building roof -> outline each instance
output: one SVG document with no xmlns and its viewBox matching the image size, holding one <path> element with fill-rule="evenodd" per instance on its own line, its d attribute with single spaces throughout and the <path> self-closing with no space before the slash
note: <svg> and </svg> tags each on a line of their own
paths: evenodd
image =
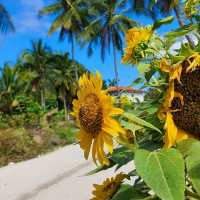
<svg viewBox="0 0 200 200">
<path fill-rule="evenodd" d="M 133 93 L 142 94 L 145 92 L 142 90 L 134 89 L 130 87 L 118 86 L 112 86 L 110 87 L 106 90 L 110 93 L 115 92 L 122 92 Z"/>
</svg>

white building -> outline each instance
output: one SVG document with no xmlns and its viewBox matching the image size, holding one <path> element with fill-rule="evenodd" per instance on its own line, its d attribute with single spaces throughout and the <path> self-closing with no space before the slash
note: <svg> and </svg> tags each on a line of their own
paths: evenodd
<svg viewBox="0 0 200 200">
<path fill-rule="evenodd" d="M 144 99 L 145 92 L 142 90 L 132 89 L 134 88 L 129 87 L 117 86 L 119 87 L 115 86 L 111 86 L 113 87 L 109 87 L 108 90 L 107 90 L 110 95 L 117 97 L 124 98 L 122 97 L 126 97 L 130 100 L 128 101 L 134 102 L 143 101 Z"/>
</svg>

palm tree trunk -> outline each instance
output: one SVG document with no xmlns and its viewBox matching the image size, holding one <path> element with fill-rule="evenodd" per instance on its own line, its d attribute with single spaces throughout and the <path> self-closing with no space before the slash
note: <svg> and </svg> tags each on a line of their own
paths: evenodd
<svg viewBox="0 0 200 200">
<path fill-rule="evenodd" d="M 117 60 L 117 56 L 116 52 L 117 54 L 116 49 L 115 43 L 113 40 L 113 51 L 114 65 L 115 79 L 117 88 L 119 85 L 119 79 L 118 75 Z"/>
<path fill-rule="evenodd" d="M 178 5 L 177 5 L 175 6 L 174 7 L 174 11 L 177 19 L 180 26 L 181 27 L 183 27 L 185 25 L 180 16 L 179 9 Z M 195 45 L 193 41 L 190 37 L 191 36 L 187 35 L 185 36 L 189 43 L 191 47 L 191 48 L 195 48 Z"/>
<path fill-rule="evenodd" d="M 45 111 L 46 104 L 45 101 L 45 96 L 44 91 L 45 90 L 41 89 L 41 106 L 44 111 Z"/>
<path fill-rule="evenodd" d="M 65 120 L 68 120 L 68 111 L 66 103 L 66 95 L 64 95 L 64 101 L 63 99 L 64 103 L 64 110 L 65 116 Z"/>
<path fill-rule="evenodd" d="M 63 108 L 63 101 L 60 99 L 59 94 L 59 90 L 60 92 L 59 88 L 56 88 L 56 97 L 57 107 L 58 111 L 62 110 Z"/>
<path fill-rule="evenodd" d="M 77 82 L 78 80 L 78 72 L 77 65 L 75 63 L 75 52 L 74 41 L 74 37 L 72 33 L 71 40 L 71 48 L 72 60 L 75 70 L 75 75 Z"/>
</svg>

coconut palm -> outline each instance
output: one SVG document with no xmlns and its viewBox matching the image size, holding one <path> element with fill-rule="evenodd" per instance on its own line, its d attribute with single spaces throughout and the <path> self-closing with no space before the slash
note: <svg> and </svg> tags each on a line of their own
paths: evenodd
<svg viewBox="0 0 200 200">
<path fill-rule="evenodd" d="M 153 1 L 151 0 L 146 0 L 148 1 L 142 0 L 131 0 L 132 11 L 137 14 L 139 15 L 143 14 L 141 15 L 149 16 L 153 19 L 155 19 L 156 16 L 155 15 L 156 13 L 152 11 Z"/>
<path fill-rule="evenodd" d="M 49 77 L 54 88 L 56 93 L 57 99 L 58 108 L 61 101 L 63 102 L 66 120 L 68 119 L 69 115 L 68 116 L 69 111 L 72 101 L 76 94 L 77 86 L 76 79 L 73 72 L 74 62 L 68 58 L 68 54 L 53 54 L 55 55 L 51 55 L 51 57 L 49 60 L 50 67 L 49 70 Z M 78 71 L 78 75 L 83 75 L 81 74 L 85 71 L 82 65 L 75 63 L 77 66 Z"/>
<path fill-rule="evenodd" d="M 16 68 L 9 65 L 9 63 L 6 63 L 1 71 L 0 84 L 0 111 L 5 112 L 9 112 L 11 111 L 12 103 L 13 102 L 17 92 L 17 83 L 18 81 L 16 76 L 17 72 Z"/>
<path fill-rule="evenodd" d="M 10 64 L 9 63 L 5 63 L 3 69 L 1 70 L 0 85 L 0 95 L 6 95 L 8 94 L 12 96 L 12 98 L 13 98 L 18 95 L 23 95 L 27 93 L 27 89 L 35 76 L 35 74 L 30 71 L 24 70 L 22 65 L 18 65 L 20 64 L 18 63 L 14 66 L 10 66 Z"/>
<path fill-rule="evenodd" d="M 23 64 L 22 66 L 26 69 L 30 71 L 36 75 L 32 76 L 33 80 L 32 81 L 32 91 L 39 91 L 40 93 L 40 99 L 42 108 L 45 110 L 45 87 L 47 84 L 47 75 L 48 59 L 50 52 L 50 48 L 43 44 L 43 43 L 41 39 L 37 40 L 39 41 L 33 41 L 32 44 L 32 48 L 24 51 L 21 57 Z"/>
<path fill-rule="evenodd" d="M 131 27 L 136 24 L 134 21 L 125 15 L 125 10 L 123 11 L 122 9 L 126 2 L 126 0 L 119 0 L 121 1 L 113 0 L 98 0 L 94 1 L 89 1 L 88 5 L 89 9 L 89 14 L 91 15 L 90 19 L 92 19 L 89 24 L 84 30 L 81 34 L 82 40 L 84 44 L 88 44 L 88 49 L 89 55 L 92 51 L 94 46 L 100 44 L 101 52 L 101 57 L 104 61 L 106 51 L 110 51 L 111 44 L 112 45 L 113 55 L 114 66 L 115 78 L 117 85 L 119 80 L 118 74 L 117 61 L 117 50 L 122 52 L 123 48 L 123 37 L 125 32 Z"/>
<path fill-rule="evenodd" d="M 0 32 L 5 33 L 14 31 L 14 26 L 12 22 L 11 17 L 6 9 L 3 4 L 0 4 Z"/>
<path fill-rule="evenodd" d="M 15 86 L 14 81 L 15 83 L 16 68 L 12 68 L 9 64 L 10 63 L 6 63 L 1 71 L 2 71 L 1 74 L 0 84 L 1 92 L 8 92 L 13 91 L 13 89 Z"/>
<path fill-rule="evenodd" d="M 75 63 L 75 39 L 77 35 L 82 29 L 85 23 L 85 16 L 87 12 L 87 8 L 84 6 L 83 1 L 79 0 L 59 0 L 54 3 L 50 5 L 45 7 L 41 10 L 40 9 L 39 15 L 51 15 L 56 16 L 50 28 L 48 33 L 51 35 L 54 31 L 60 30 L 60 34 L 59 39 L 62 40 L 67 36 L 69 41 L 71 44 L 71 53 L 72 59 Z M 75 71 L 76 79 L 78 79 L 78 70 L 74 64 L 75 68 Z"/>
</svg>

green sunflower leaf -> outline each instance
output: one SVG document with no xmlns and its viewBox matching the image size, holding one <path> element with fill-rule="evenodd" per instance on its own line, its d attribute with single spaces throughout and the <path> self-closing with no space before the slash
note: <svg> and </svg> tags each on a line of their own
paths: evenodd
<svg viewBox="0 0 200 200">
<path fill-rule="evenodd" d="M 184 175 L 184 161 L 181 154 L 178 150 L 174 149 L 163 149 L 157 152 L 150 152 L 142 149 L 136 151 L 135 157 L 135 161 L 136 169 L 138 173 L 143 179 L 146 184 L 155 192 L 155 194 L 163 200 L 184 200 L 184 188 L 185 184 Z"/>
<path fill-rule="evenodd" d="M 114 166 L 113 165 L 112 163 L 111 165 L 107 166 L 105 165 L 99 166 L 95 169 L 90 171 L 85 174 L 87 176 L 93 175 L 104 170 L 106 170 Z"/>
<path fill-rule="evenodd" d="M 130 120 L 134 123 L 135 123 L 140 126 L 147 127 L 151 129 L 153 129 L 160 133 L 162 132 L 156 127 L 150 123 L 138 117 L 132 113 L 129 113 L 127 112 L 123 114 L 124 117 Z"/>
<path fill-rule="evenodd" d="M 200 195 L 200 158 L 199 154 L 200 150 L 200 142 L 194 139 L 188 139 L 190 140 L 185 140 L 182 142 L 178 144 L 178 148 L 181 152 L 185 158 L 186 165 L 187 171 L 191 180 L 193 186 L 197 193 Z"/>
<path fill-rule="evenodd" d="M 153 24 L 153 28 L 152 29 L 154 30 L 159 28 L 163 25 L 172 23 L 172 22 L 174 18 L 173 16 L 168 16 L 170 17 L 167 17 L 163 19 L 157 21 Z"/>
<path fill-rule="evenodd" d="M 126 129 L 130 130 L 134 133 L 139 130 L 143 128 L 143 127 L 140 126 L 126 121 L 122 120 L 121 123 L 122 126 Z"/>
<path fill-rule="evenodd" d="M 145 198 L 146 196 L 147 198 L 147 195 L 137 190 L 132 186 L 127 184 L 123 184 L 118 191 L 111 200 L 123 200 L 121 199 L 126 200 L 141 200 Z"/>
<path fill-rule="evenodd" d="M 110 157 L 109 160 L 110 158 L 111 163 L 115 163 L 116 165 L 116 170 L 117 170 L 121 167 L 132 161 L 134 157 L 134 153 L 132 152 L 133 151 L 124 146 L 114 149 L 113 153 Z"/>
<path fill-rule="evenodd" d="M 139 63 L 137 66 L 138 71 L 140 75 L 141 75 L 149 71 L 150 69 L 150 64 L 143 63 Z"/>
</svg>

